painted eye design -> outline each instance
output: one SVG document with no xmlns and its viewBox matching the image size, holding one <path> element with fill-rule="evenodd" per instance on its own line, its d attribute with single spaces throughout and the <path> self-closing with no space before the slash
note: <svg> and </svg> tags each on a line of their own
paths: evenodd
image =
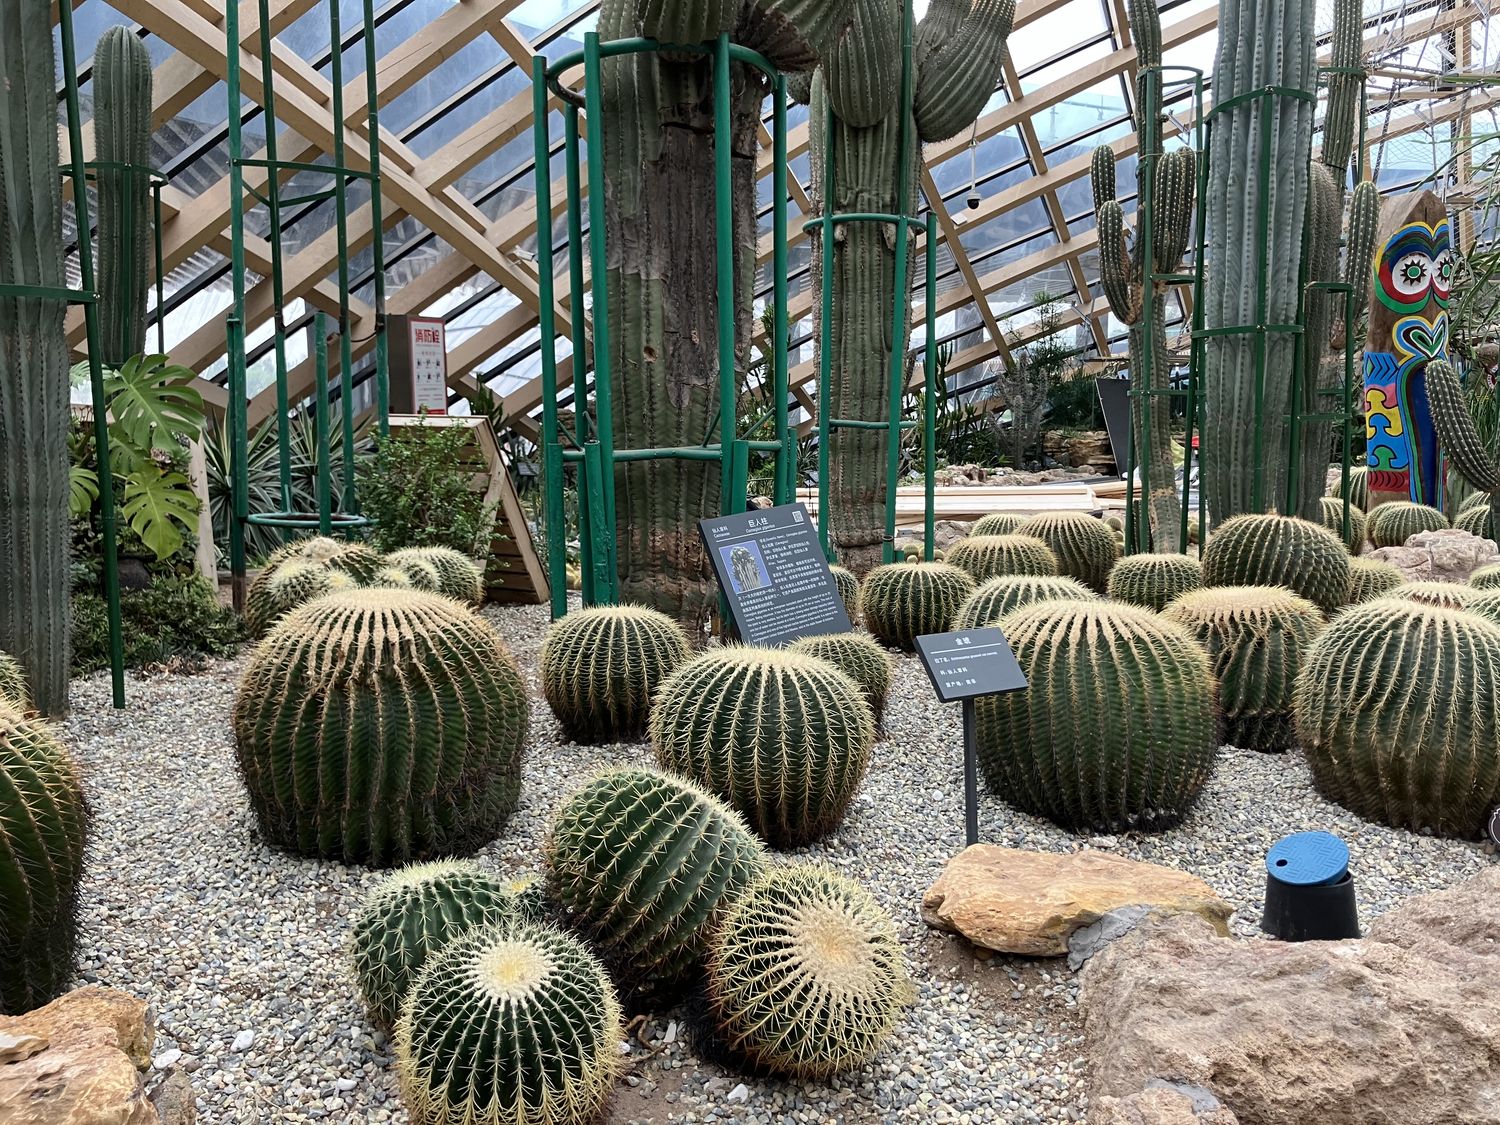
<svg viewBox="0 0 1500 1125">
<path fill-rule="evenodd" d="M 1402 296 L 1413 297 L 1421 294 L 1426 290 L 1432 263 L 1426 254 L 1419 252 L 1409 252 L 1398 259 L 1392 271 L 1392 280 L 1397 293 Z"/>
<path fill-rule="evenodd" d="M 1433 280 L 1433 288 L 1439 298 L 1444 300 L 1448 295 L 1451 288 L 1455 267 L 1455 258 L 1451 251 L 1444 251 L 1437 259 L 1434 265 Z"/>
</svg>

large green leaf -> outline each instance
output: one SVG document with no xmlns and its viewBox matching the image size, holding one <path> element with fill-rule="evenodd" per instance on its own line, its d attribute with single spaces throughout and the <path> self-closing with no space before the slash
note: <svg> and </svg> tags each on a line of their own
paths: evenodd
<svg viewBox="0 0 1500 1125">
<path fill-rule="evenodd" d="M 100 487 L 97 472 L 79 465 L 71 465 L 70 470 L 70 517 L 81 518 L 88 516 L 98 500 Z"/>
<path fill-rule="evenodd" d="M 122 367 L 106 375 L 105 392 L 114 427 L 126 440 L 141 450 L 177 448 L 181 442 L 197 440 L 201 434 L 204 418 L 203 398 L 193 386 L 194 375 L 187 367 L 169 364 L 164 354 L 131 357 Z"/>
<path fill-rule="evenodd" d="M 180 472 L 164 472 L 156 465 L 144 465 L 126 478 L 123 512 L 130 526 L 145 544 L 163 561 L 176 552 L 183 544 L 183 530 L 196 531 L 199 503 L 188 478 Z"/>
</svg>

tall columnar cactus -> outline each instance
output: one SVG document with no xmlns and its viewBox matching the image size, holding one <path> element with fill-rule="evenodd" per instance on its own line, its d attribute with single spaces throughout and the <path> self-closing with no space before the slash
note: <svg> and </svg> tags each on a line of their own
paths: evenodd
<svg viewBox="0 0 1500 1125">
<path fill-rule="evenodd" d="M 810 90 L 809 139 L 813 179 L 812 214 L 857 212 L 914 213 L 922 166 L 922 144 L 944 141 L 970 127 L 995 89 L 1015 11 L 1015 0 L 933 0 L 914 34 L 913 104 L 902 105 L 903 1 L 854 3 L 854 18 L 813 76 Z M 832 394 L 819 408 L 845 419 L 885 420 L 889 412 L 893 322 L 898 307 L 909 315 L 909 295 L 895 291 L 895 229 L 872 223 L 855 223 L 839 228 L 831 258 L 819 232 L 812 235 L 812 287 L 818 354 L 822 357 L 822 288 L 824 268 L 832 270 L 833 317 L 828 329 Z M 885 526 L 886 436 L 881 430 L 836 429 L 830 448 L 831 529 L 840 559 L 862 574 L 878 561 Z M 914 261 L 908 271 L 908 285 L 917 277 Z"/>
<path fill-rule="evenodd" d="M 503 923 L 470 931 L 441 949 L 411 987 L 396 1033 L 396 1056 L 403 1096 L 415 1125 L 587 1125 L 601 1119 L 621 1067 L 619 1000 L 602 964 L 580 941 L 550 926 L 530 923 Z"/>
<path fill-rule="evenodd" d="M 1058 569 L 1056 557 L 1046 543 L 1033 537 L 1015 534 L 989 536 L 973 536 L 960 540 L 949 549 L 945 561 L 969 573 L 978 582 L 1007 575 L 1056 576 Z"/>
<path fill-rule="evenodd" d="M 47 715 L 66 711 L 69 673 L 69 361 L 64 325 L 65 305 L 62 300 L 0 296 L 0 577 L 0 647 L 17 656 L 29 673 L 33 706 Z M 0 0 L 0 157 L 0 283 L 60 288 L 65 286 L 57 114 L 57 79 L 50 9 L 38 0 Z"/>
<path fill-rule="evenodd" d="M 270 843 L 299 853 L 379 866 L 473 851 L 502 832 L 519 799 L 521 755 L 528 719 L 526 689 L 516 665 L 493 629 L 478 616 L 440 596 L 404 590 L 363 589 L 324 596 L 289 613 L 253 651 L 232 713 L 237 759 L 261 832 Z"/>
<path fill-rule="evenodd" d="M 1333 621 L 1314 644 L 1298 679 L 1295 695 L 1296 728 L 1316 785 L 1327 797 L 1366 818 L 1399 827 L 1464 838 L 1477 836 L 1500 798 L 1500 627 L 1474 614 L 1392 599 L 1381 599 L 1348 610 Z"/>
<path fill-rule="evenodd" d="M 1500 448 L 1486 449 L 1468 407 L 1462 384 L 1455 369 L 1446 360 L 1434 360 L 1426 366 L 1426 386 L 1433 424 L 1441 446 L 1449 460 L 1467 482 L 1482 493 L 1488 493 L 1487 520 L 1474 534 L 1500 542 Z"/>
<path fill-rule="evenodd" d="M 1133 554 L 1121 560 L 1110 573 L 1106 590 L 1110 599 L 1160 611 L 1180 595 L 1201 587 L 1203 570 L 1198 560 L 1184 554 Z"/>
<path fill-rule="evenodd" d="M 745 647 L 712 651 L 690 661 L 662 685 L 651 720 L 651 735 L 659 765 L 700 783 L 738 809 L 757 833 L 775 847 L 801 847 L 838 829 L 866 771 L 875 735 L 874 717 L 857 684 L 823 660 L 789 652 Z"/>
<path fill-rule="evenodd" d="M 0 701 L 0 955 L 6 968 L 0 974 L 0 1015 L 23 1013 L 50 1001 L 63 991 L 74 968 L 76 888 L 83 868 L 87 814 L 79 774 L 69 755 L 40 720 L 24 718 L 16 708 Z"/>
<path fill-rule="evenodd" d="M 866 577 L 861 589 L 861 608 L 866 628 L 884 644 L 911 651 L 917 636 L 946 631 L 963 602 L 975 590 L 975 583 L 967 572 L 947 563 L 895 563 L 875 568 Z"/>
<path fill-rule="evenodd" d="M 1392 564 L 1373 558 L 1357 557 L 1350 560 L 1349 592 L 1347 600 L 1350 605 L 1360 604 L 1384 596 L 1403 584 L 1405 580 L 1403 573 Z"/>
<path fill-rule="evenodd" d="M 0 651 L 0 705 L 7 704 L 24 714 L 30 707 L 25 671 L 17 660 L 7 653 Z"/>
<path fill-rule="evenodd" d="M 1119 544 L 1114 534 L 1103 521 L 1085 513 L 1073 512 L 1054 512 L 1035 515 L 1020 526 L 1014 534 L 1039 538 L 1050 548 L 1057 560 L 1059 573 L 1074 578 L 1101 594 L 1105 591 L 1109 573 L 1119 557 Z"/>
<path fill-rule="evenodd" d="M 866 889 L 827 867 L 801 865 L 768 870 L 735 902 L 714 942 L 708 972 L 708 994 L 719 1032 L 732 1049 L 768 1071 L 799 1078 L 828 1077 L 870 1061 L 890 1035 L 913 994 L 895 924 Z"/>
<path fill-rule="evenodd" d="M 893 674 L 891 659 L 885 649 L 867 633 L 826 634 L 803 637 L 788 646 L 789 650 L 824 660 L 847 675 L 860 689 L 871 708 L 877 727 L 881 724 Z"/>
<path fill-rule="evenodd" d="M 1006 635 L 1031 686 L 1024 692 L 982 698 L 976 703 L 979 764 L 990 787 L 1009 803 L 1073 829 L 1150 830 L 1171 826 L 1190 808 L 1210 776 L 1217 750 L 1213 676 L 1207 655 L 1185 631 L 1142 608 L 1102 603 L 1040 602 L 1012 612 L 1005 620 Z"/>
<path fill-rule="evenodd" d="M 978 588 L 961 606 L 952 624 L 954 630 L 976 629 L 994 625 L 1012 611 L 1039 601 L 1097 601 L 1099 596 L 1072 578 L 1010 576 L 990 580 Z"/>
<path fill-rule="evenodd" d="M 672 52 L 610 58 L 603 65 L 603 149 L 614 433 L 616 448 L 693 446 L 717 431 L 719 367 L 713 71 L 698 53 Z M 695 521 L 720 509 L 720 467 L 708 461 L 630 461 L 615 470 L 618 560 L 621 600 L 650 606 L 676 618 L 694 636 L 717 603 L 712 573 Z M 597 27 L 603 40 L 650 36 L 669 43 L 696 43 L 726 33 L 789 72 L 809 69 L 828 53 L 848 22 L 854 0 L 651 0 L 602 0 Z M 756 171 L 762 104 L 768 88 L 757 70 L 735 63 L 731 85 L 735 277 L 736 366 L 741 377 L 749 363 L 757 244 Z"/>
<path fill-rule="evenodd" d="M 737 812 L 688 781 L 647 770 L 623 769 L 603 773 L 572 794 L 556 812 L 546 850 L 553 888 L 570 924 L 584 932 L 633 993 L 647 995 L 678 983 L 700 966 L 708 941 L 727 906 L 767 864 L 766 852 Z"/>
<path fill-rule="evenodd" d="M 1282 586 L 1310 600 L 1328 614 L 1344 605 L 1349 591 L 1350 555 L 1340 540 L 1320 525 L 1294 517 L 1246 514 L 1224 522 L 1209 539 L 1203 555 L 1204 586 Z"/>
<path fill-rule="evenodd" d="M 152 70 L 150 55 L 140 38 L 125 26 L 108 27 L 96 45 L 93 70 L 95 159 L 100 164 L 96 176 L 98 192 L 98 258 L 99 310 L 105 362 L 116 367 L 145 350 L 146 332 L 147 270 L 152 242 L 149 166 L 151 158 Z"/>
<path fill-rule="evenodd" d="M 1442 530 L 1451 526 L 1441 511 L 1424 505 L 1406 501 L 1396 501 L 1383 504 L 1370 514 L 1367 521 L 1367 531 L 1370 541 L 1378 548 L 1403 546 L 1410 537 L 1422 532 Z"/>
</svg>

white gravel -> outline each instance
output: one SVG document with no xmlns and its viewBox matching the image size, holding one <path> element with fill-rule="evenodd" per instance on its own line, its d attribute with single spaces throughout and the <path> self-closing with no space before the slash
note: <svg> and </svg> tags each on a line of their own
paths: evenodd
<svg viewBox="0 0 1500 1125">
<path fill-rule="evenodd" d="M 81 976 L 152 999 L 160 1019 L 157 1056 L 189 1071 L 204 1123 L 404 1122 L 386 1039 L 367 1024 L 342 956 L 351 914 L 380 873 L 294 858 L 261 846 L 235 769 L 228 724 L 238 664 L 224 661 L 199 676 L 130 677 L 128 710 L 110 711 L 107 678 L 98 675 L 75 683 L 75 712 L 63 734 L 84 768 L 94 815 L 91 855 L 83 891 Z M 635 1033 L 632 1068 L 619 1090 L 611 1122 L 1047 1122 L 1084 1120 L 1088 1099 L 1074 977 L 1062 962 L 978 955 L 957 939 L 928 931 L 918 917 L 919 896 L 963 843 L 958 710 L 936 703 L 924 672 L 909 658 L 902 659 L 871 771 L 841 833 L 799 853 L 835 864 L 868 884 L 898 920 L 920 994 L 889 1049 L 869 1067 L 828 1084 L 773 1081 L 699 1058 L 686 1010 L 652 1012 Z M 1432 839 L 1370 825 L 1315 796 L 1302 758 L 1227 750 L 1203 800 L 1186 825 L 1159 835 L 1093 839 L 1091 845 L 1198 873 L 1237 907 L 1236 930 L 1256 934 L 1267 847 L 1284 833 L 1313 827 L 1334 831 L 1350 844 L 1364 921 L 1406 895 L 1452 884 L 1492 861 L 1478 844 Z M 539 842 L 557 802 L 599 767 L 624 762 L 651 763 L 648 745 L 585 748 L 564 742 L 537 689 L 533 664 L 547 618 L 542 607 L 486 611 L 520 660 L 535 697 L 523 803 L 506 836 L 479 856 L 505 871 L 537 870 Z M 1006 845 L 1067 852 L 1085 841 L 985 797 L 980 838 Z"/>
</svg>

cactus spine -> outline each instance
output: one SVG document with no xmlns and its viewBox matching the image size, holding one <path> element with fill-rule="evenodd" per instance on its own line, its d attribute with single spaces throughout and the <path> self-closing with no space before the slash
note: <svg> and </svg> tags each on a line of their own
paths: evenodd
<svg viewBox="0 0 1500 1125">
<path fill-rule="evenodd" d="M 1370 541 L 1378 548 L 1403 546 L 1411 536 L 1422 532 L 1446 529 L 1451 526 L 1443 513 L 1432 507 L 1407 501 L 1395 501 L 1380 505 L 1367 519 L 1367 530 Z"/>
<path fill-rule="evenodd" d="M 946 561 L 970 574 L 978 582 L 1007 575 L 1056 576 L 1058 570 L 1056 557 L 1046 543 L 1033 537 L 1011 534 L 992 536 L 971 536 L 959 541 L 948 551 Z"/>
<path fill-rule="evenodd" d="M 863 633 L 845 633 L 802 637 L 788 646 L 789 650 L 824 660 L 847 675 L 860 689 L 871 708 L 877 727 L 881 723 L 893 676 L 891 660 L 885 649 L 870 636 Z"/>
<path fill-rule="evenodd" d="M 1110 599 L 1140 606 L 1159 612 L 1177 597 L 1202 586 L 1203 567 L 1197 559 L 1181 554 L 1142 554 L 1128 556 L 1118 562 L 1109 575 L 1107 590 Z"/>
<path fill-rule="evenodd" d="M 1377 559 L 1360 557 L 1351 559 L 1348 603 L 1352 605 L 1370 601 L 1385 595 L 1403 584 L 1405 580 L 1403 573 L 1393 565 Z"/>
<path fill-rule="evenodd" d="M 1050 548 L 1057 560 L 1059 573 L 1076 579 L 1100 594 L 1105 591 L 1109 573 L 1119 557 L 1119 544 L 1113 533 L 1100 519 L 1078 512 L 1041 513 L 1028 519 L 1014 534 L 1039 538 Z"/>
<path fill-rule="evenodd" d="M 1072 578 L 1011 576 L 990 580 L 978 588 L 961 606 L 952 624 L 954 630 L 976 629 L 996 624 L 1009 612 L 1039 601 L 1097 601 L 1099 596 Z"/>
<path fill-rule="evenodd" d="M 1282 586 L 1318 605 L 1327 614 L 1344 605 L 1349 592 L 1350 557 L 1342 542 L 1322 526 L 1293 517 L 1245 514 L 1224 522 L 1210 538 L 1203 554 L 1204 586 Z"/>
<path fill-rule="evenodd" d="M 145 350 L 147 287 L 147 269 L 152 241 L 149 168 L 151 156 L 152 72 L 150 55 L 142 41 L 125 26 L 107 28 L 97 43 L 93 67 L 95 159 L 102 164 L 97 172 L 99 312 L 106 364 L 117 366 Z"/>
<path fill-rule="evenodd" d="M 913 649 L 916 636 L 946 631 L 962 603 L 975 590 L 975 583 L 968 573 L 950 564 L 934 563 L 895 563 L 875 568 L 866 577 L 861 590 L 861 606 L 866 628 L 883 643 L 909 651 Z"/>
<path fill-rule="evenodd" d="M 65 305 L 61 300 L 0 296 L 0 576 L 0 647 L 16 656 L 29 673 L 32 704 L 43 713 L 61 715 L 67 708 L 69 665 L 69 363 L 64 325 Z M 0 0 L 0 157 L 0 283 L 61 288 L 65 285 L 57 114 L 57 78 L 50 11 L 37 0 Z"/>
<path fill-rule="evenodd" d="M 1455 369 L 1445 360 L 1438 359 L 1428 363 L 1426 370 L 1427 395 L 1439 444 L 1461 476 L 1478 491 L 1489 494 L 1484 525 L 1471 522 L 1465 528 L 1482 537 L 1500 542 L 1500 446 L 1486 450 L 1469 411 L 1461 382 Z M 1500 443 L 1500 429 L 1497 429 L 1497 443 Z"/>
</svg>

